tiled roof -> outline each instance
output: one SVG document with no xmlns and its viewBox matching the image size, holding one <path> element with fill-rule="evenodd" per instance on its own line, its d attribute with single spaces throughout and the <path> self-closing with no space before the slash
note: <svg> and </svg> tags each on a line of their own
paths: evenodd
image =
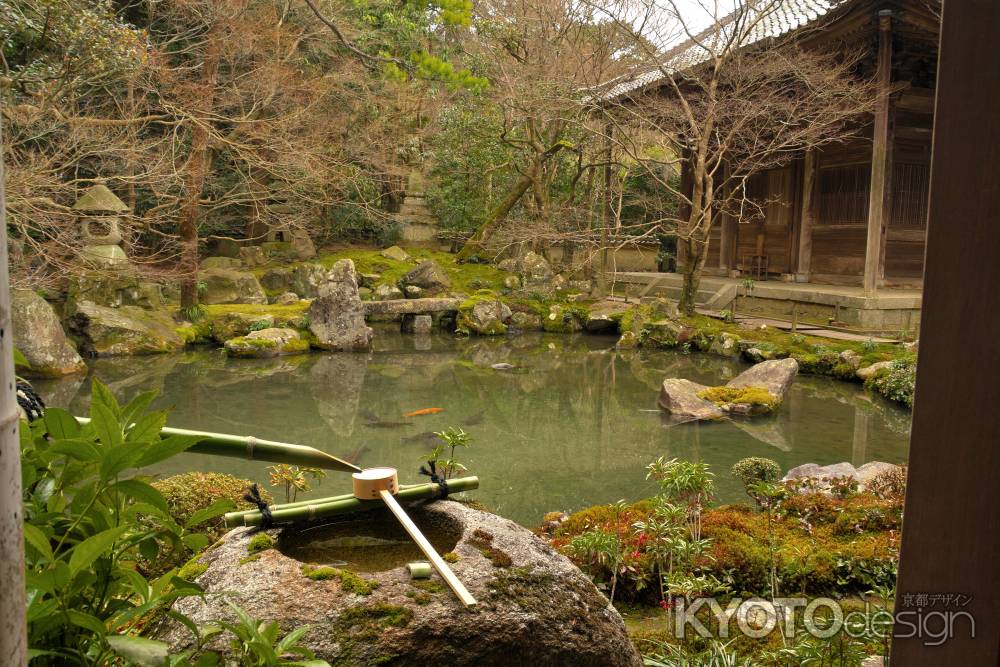
<svg viewBox="0 0 1000 667">
<path fill-rule="evenodd" d="M 777 6 L 768 0 L 762 0 L 756 3 L 748 1 L 734 12 L 721 20 L 719 26 L 712 26 L 697 35 L 695 39 L 685 41 L 664 54 L 661 68 L 651 69 L 647 67 L 608 83 L 602 99 L 613 99 L 637 89 L 643 88 L 665 78 L 663 71 L 680 71 L 694 66 L 708 59 L 710 49 L 730 36 L 737 26 L 752 26 L 741 40 L 741 49 L 764 40 L 780 37 L 820 19 L 837 7 L 852 0 L 777 0 Z M 762 5 L 766 8 L 758 11 L 753 4 Z"/>
</svg>

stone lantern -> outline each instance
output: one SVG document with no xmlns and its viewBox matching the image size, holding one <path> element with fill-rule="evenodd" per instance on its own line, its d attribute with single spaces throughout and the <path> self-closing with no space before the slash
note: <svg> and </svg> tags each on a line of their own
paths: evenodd
<svg viewBox="0 0 1000 667">
<path fill-rule="evenodd" d="M 130 211 L 129 207 L 123 202 L 108 188 L 102 184 L 96 184 L 87 190 L 73 206 L 73 210 L 78 211 L 80 216 L 80 232 L 83 242 L 82 257 L 91 264 L 104 267 L 118 267 L 128 264 L 128 259 L 124 251 L 120 246 L 122 239 L 119 227 L 119 214 Z"/>
</svg>

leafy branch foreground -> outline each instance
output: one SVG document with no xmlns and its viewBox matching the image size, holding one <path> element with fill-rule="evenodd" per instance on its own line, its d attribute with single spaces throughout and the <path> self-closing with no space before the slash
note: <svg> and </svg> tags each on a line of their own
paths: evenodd
<svg viewBox="0 0 1000 667">
<path fill-rule="evenodd" d="M 177 567 L 156 575 L 151 565 L 163 557 L 207 548 L 210 538 L 196 529 L 236 506 L 226 498 L 191 514 L 182 525 L 172 517 L 166 498 L 138 470 L 171 458 L 192 446 L 198 439 L 190 436 L 159 437 L 168 413 L 149 409 L 156 392 L 142 393 L 123 407 L 96 378 L 92 390 L 89 424 L 81 425 L 67 411 L 52 407 L 33 424 L 22 423 L 21 440 L 28 634 L 31 658 L 35 665 L 113 665 L 125 661 L 145 666 L 222 664 L 222 656 L 206 647 L 208 640 L 228 638 L 229 655 L 249 666 L 294 665 L 326 665 L 298 643 L 309 627 L 298 628 L 283 636 L 277 624 L 260 622 L 234 606 L 235 620 L 222 620 L 199 627 L 169 607 L 179 598 L 204 593 L 199 585 L 182 577 Z M 170 656 L 166 644 L 140 636 L 163 613 L 184 625 L 196 635 L 196 648 Z"/>
</svg>

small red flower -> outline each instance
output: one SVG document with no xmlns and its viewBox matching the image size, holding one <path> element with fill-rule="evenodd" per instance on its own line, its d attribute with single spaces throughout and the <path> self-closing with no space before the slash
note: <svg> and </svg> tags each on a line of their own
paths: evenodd
<svg viewBox="0 0 1000 667">
<path fill-rule="evenodd" d="M 637 550 L 632 552 L 632 558 L 637 559 L 641 557 L 641 552 Z"/>
<path fill-rule="evenodd" d="M 673 605 L 673 601 L 661 600 L 659 604 L 659 605 L 662 609 L 666 610 L 670 609 Z"/>
</svg>

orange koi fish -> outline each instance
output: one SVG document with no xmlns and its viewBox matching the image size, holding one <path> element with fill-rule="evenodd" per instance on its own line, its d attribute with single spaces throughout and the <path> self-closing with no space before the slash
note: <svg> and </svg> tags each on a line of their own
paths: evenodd
<svg viewBox="0 0 1000 667">
<path fill-rule="evenodd" d="M 439 413 L 443 411 L 443 408 L 434 407 L 432 408 L 428 408 L 417 410 L 410 412 L 404 414 L 403 417 L 411 417 L 427 415 Z"/>
</svg>

